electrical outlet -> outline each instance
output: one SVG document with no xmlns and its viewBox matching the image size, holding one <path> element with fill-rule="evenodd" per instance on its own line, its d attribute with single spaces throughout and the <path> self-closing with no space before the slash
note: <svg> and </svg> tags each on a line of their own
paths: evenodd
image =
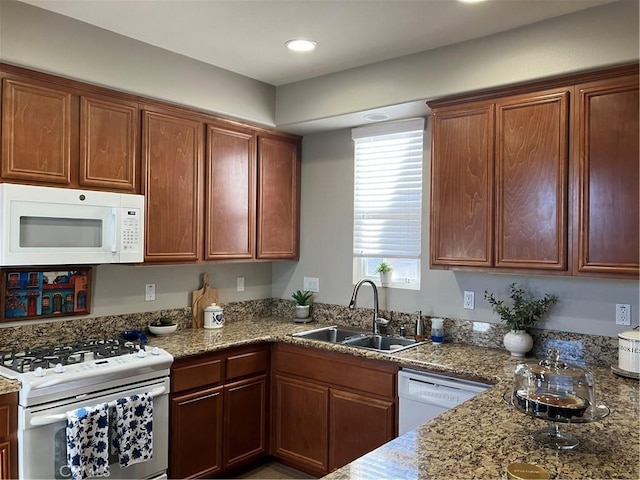
<svg viewBox="0 0 640 480">
<path fill-rule="evenodd" d="M 243 292 L 245 289 L 245 277 L 237 277 L 237 292 Z"/>
<path fill-rule="evenodd" d="M 464 291 L 464 295 L 463 306 L 464 309 L 472 309 L 472 311 L 475 307 L 474 302 L 475 293 L 472 291 Z"/>
<path fill-rule="evenodd" d="M 616 325 L 630 325 L 631 318 L 631 313 L 630 304 L 616 304 Z"/>
<path fill-rule="evenodd" d="M 304 277 L 303 280 L 303 290 L 318 293 L 319 291 L 319 278 L 313 277 Z"/>
<path fill-rule="evenodd" d="M 146 284 L 145 289 L 145 301 L 155 301 L 156 297 L 156 285 L 154 284 Z"/>
</svg>

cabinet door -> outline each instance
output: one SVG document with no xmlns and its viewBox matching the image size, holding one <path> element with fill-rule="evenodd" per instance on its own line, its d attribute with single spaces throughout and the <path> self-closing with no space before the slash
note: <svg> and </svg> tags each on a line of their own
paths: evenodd
<svg viewBox="0 0 640 480">
<path fill-rule="evenodd" d="M 493 198 L 493 130 L 494 112 L 492 104 L 478 104 L 469 106 L 438 109 L 432 112 L 433 125 L 431 187 L 431 265 L 435 267 L 442 266 L 465 266 L 488 267 L 493 265 L 492 230 Z"/>
<path fill-rule="evenodd" d="M 202 477 L 216 474 L 222 470 L 223 394 L 223 387 L 217 387 L 183 395 L 171 397 L 170 412 L 171 424 L 170 439 L 169 478 L 183 478 Z"/>
<path fill-rule="evenodd" d="M 143 116 L 143 156 L 144 166 L 143 189 L 146 198 L 145 233 L 145 262 L 186 261 L 195 261 L 199 259 L 202 248 L 201 223 L 201 184 L 202 124 L 198 121 L 162 112 L 144 111 Z"/>
<path fill-rule="evenodd" d="M 569 94 L 567 89 L 518 96 L 498 101 L 496 105 L 496 258 L 495 267 L 553 270 L 567 270 L 567 223 Z"/>
<path fill-rule="evenodd" d="M 378 399 L 335 389 L 331 389 L 330 394 L 329 455 L 330 471 L 339 468 L 393 439 L 395 435 L 395 423 L 396 413 L 394 401 Z"/>
<path fill-rule="evenodd" d="M 576 86 L 577 100 L 577 142 L 574 147 L 578 169 L 578 217 L 577 273 L 594 274 L 630 275 L 638 277 L 639 271 L 639 183 L 639 98 L 638 75 L 619 78 Z"/>
<path fill-rule="evenodd" d="M 0 480 L 5 480 L 18 478 L 17 437 L 18 420 L 17 405 L 18 396 L 16 392 L 10 394 L 0 395 Z"/>
<path fill-rule="evenodd" d="M 119 190 L 132 193 L 138 191 L 138 156 L 137 151 L 139 140 L 139 110 L 137 104 L 112 99 L 82 96 L 80 102 L 80 164 L 79 185 L 94 187 L 110 190 Z"/>
<path fill-rule="evenodd" d="M 257 228 L 257 258 L 264 259 L 298 259 L 299 253 L 299 216 L 300 194 L 300 168 L 299 143 L 286 139 L 271 137 L 258 137 L 258 183 Z"/>
<path fill-rule="evenodd" d="M 77 99 L 66 91 L 25 82 L 14 79 L 3 78 L 2 127 L 2 179 L 8 179 L 68 186 L 71 182 L 70 174 L 71 168 L 72 123 L 78 116 L 71 111 L 74 103 L 77 109 Z"/>
<path fill-rule="evenodd" d="M 322 476 L 328 472 L 328 387 L 276 374 L 274 385 L 273 426 L 274 437 L 273 446 L 274 455 L 302 470 Z"/>
<path fill-rule="evenodd" d="M 224 469 L 241 466 L 266 454 L 266 396 L 267 392 L 266 383 L 266 375 L 227 385 L 224 389 Z"/>
<path fill-rule="evenodd" d="M 224 259 L 253 259 L 255 244 L 255 136 L 251 129 L 233 129 L 216 126 L 208 126 L 207 168 L 205 193 L 206 201 L 205 224 L 205 258 L 209 260 Z"/>
</svg>

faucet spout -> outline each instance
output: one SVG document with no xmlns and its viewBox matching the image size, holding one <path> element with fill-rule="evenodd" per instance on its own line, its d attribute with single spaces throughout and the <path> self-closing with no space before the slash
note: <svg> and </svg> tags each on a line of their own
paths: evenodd
<svg viewBox="0 0 640 480">
<path fill-rule="evenodd" d="M 373 281 L 368 279 L 361 279 L 355 286 L 352 295 L 348 308 L 352 309 L 356 308 L 357 296 L 360 288 L 362 284 L 366 283 L 370 284 L 373 290 L 373 309 L 374 311 L 373 316 L 373 323 L 372 330 L 373 334 L 378 335 L 379 333 L 378 321 L 379 319 L 379 311 L 378 292 L 377 287 Z"/>
</svg>

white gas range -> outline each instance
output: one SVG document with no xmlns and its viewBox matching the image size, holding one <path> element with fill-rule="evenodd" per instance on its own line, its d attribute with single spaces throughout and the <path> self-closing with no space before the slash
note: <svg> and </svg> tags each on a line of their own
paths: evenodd
<svg viewBox="0 0 640 480">
<path fill-rule="evenodd" d="M 0 352 L 0 375 L 20 381 L 22 385 L 19 395 L 18 447 L 19 477 L 26 479 L 64 479 L 70 476 L 66 455 L 66 429 L 68 412 L 108 402 L 110 406 L 117 400 L 146 393 L 153 397 L 153 457 L 148 461 L 121 468 L 115 455 L 109 457 L 110 477 L 123 479 L 164 478 L 168 465 L 168 438 L 169 416 L 168 409 L 169 371 L 174 358 L 163 349 L 145 347 L 138 343 L 119 339 L 93 339 L 68 344 L 33 348 L 17 352 Z"/>
</svg>

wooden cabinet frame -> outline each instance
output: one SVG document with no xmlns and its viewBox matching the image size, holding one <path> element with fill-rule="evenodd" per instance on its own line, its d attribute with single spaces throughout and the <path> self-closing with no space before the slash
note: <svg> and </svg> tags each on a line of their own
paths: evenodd
<svg viewBox="0 0 640 480">
<path fill-rule="evenodd" d="M 515 273 L 638 278 L 640 258 L 638 190 L 639 179 L 638 118 L 638 65 L 634 64 L 429 102 L 433 117 L 430 263 L 433 269 L 477 270 Z M 483 180 L 485 171 L 495 178 L 495 186 Z"/>
</svg>

